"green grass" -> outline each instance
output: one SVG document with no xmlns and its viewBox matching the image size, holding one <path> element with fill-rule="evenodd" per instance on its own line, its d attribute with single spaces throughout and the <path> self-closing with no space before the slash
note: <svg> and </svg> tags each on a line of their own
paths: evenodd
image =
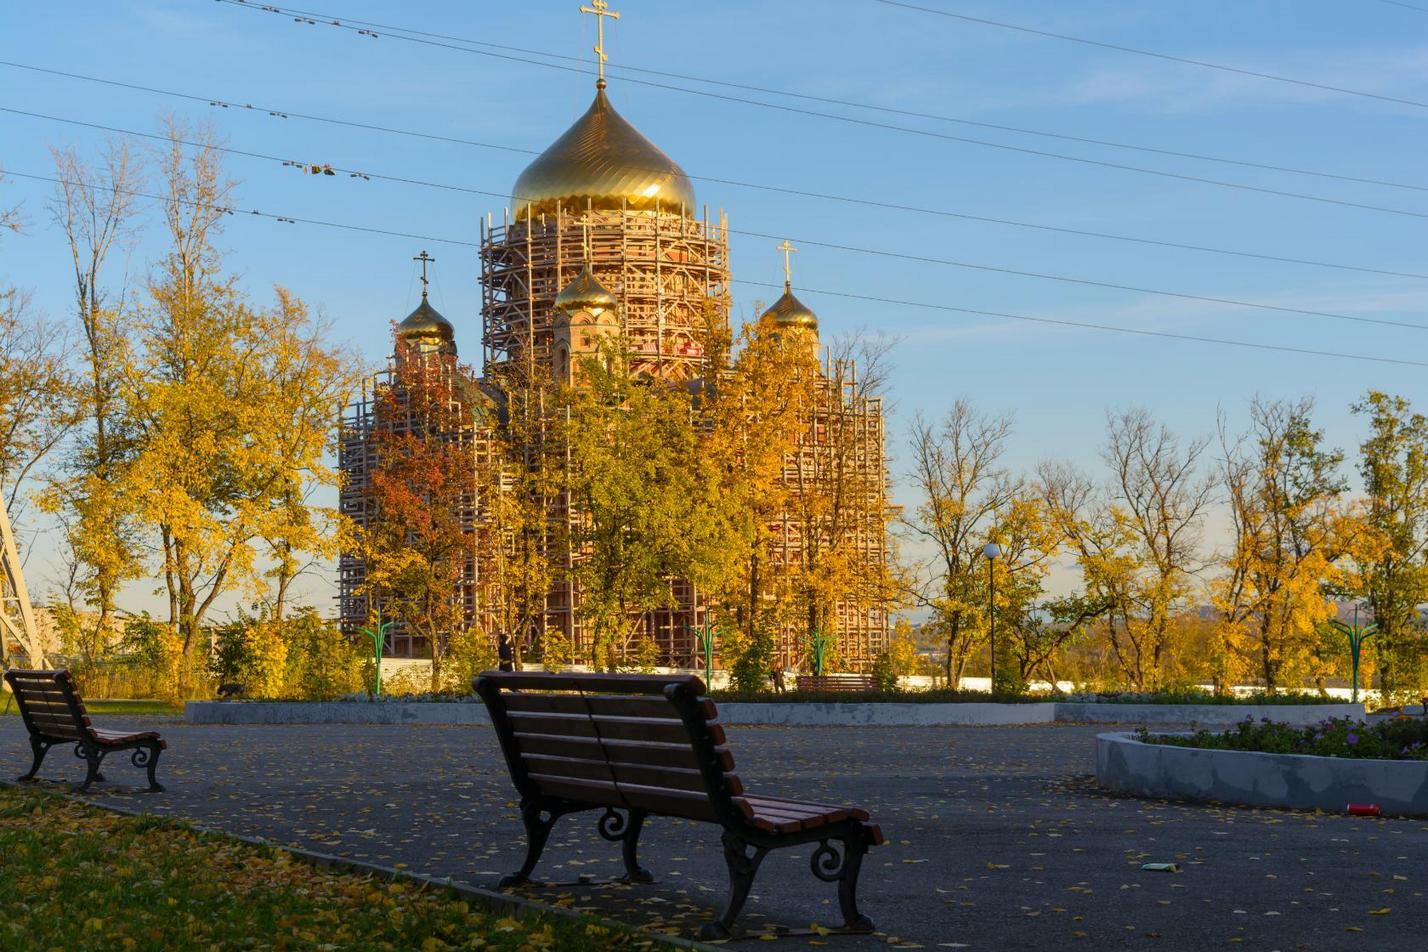
<svg viewBox="0 0 1428 952">
<path fill-rule="evenodd" d="M 481 949 L 485 952 L 591 952 L 595 950 L 654 947 L 649 937 L 588 921 L 530 916 L 517 919 L 470 906 L 450 891 L 372 877 L 324 871 L 293 859 L 284 852 L 194 830 L 170 820 L 122 816 L 53 794 L 11 787 L 0 789 L 0 881 L 5 883 L 5 915 L 0 918 L 0 948 L 73 952 L 109 952 L 131 950 L 421 950 Z"/>
<path fill-rule="evenodd" d="M 183 705 L 157 700 L 101 699 L 93 700 L 85 698 L 85 710 L 92 715 L 167 715 L 174 716 L 183 714 Z M 0 704 L 0 714 L 18 715 L 18 708 L 12 695 L 6 693 Z"/>
</svg>

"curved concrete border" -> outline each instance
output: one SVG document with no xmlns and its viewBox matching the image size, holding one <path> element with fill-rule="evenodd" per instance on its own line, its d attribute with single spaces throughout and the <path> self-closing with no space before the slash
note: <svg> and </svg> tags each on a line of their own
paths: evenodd
<svg viewBox="0 0 1428 952">
<path fill-rule="evenodd" d="M 760 703 L 732 702 L 718 705 L 722 722 L 734 725 L 837 726 L 988 726 L 1056 723 L 1226 726 L 1246 718 L 1265 718 L 1291 724 L 1312 723 L 1330 717 L 1365 717 L 1362 705 L 1184 705 L 1100 704 L 1073 702 L 988 703 L 858 703 L 818 702 Z M 469 725 L 490 723 L 483 705 L 475 702 L 407 702 L 381 701 L 281 702 L 245 701 L 189 701 L 185 708 L 185 720 L 193 724 L 368 724 Z"/>
<path fill-rule="evenodd" d="M 1428 762 L 1361 759 L 1194 748 L 1141 742 L 1130 733 L 1106 733 L 1096 736 L 1096 772 L 1098 783 L 1105 788 L 1138 796 L 1219 802 L 1249 806 L 1309 809 L 1342 812 L 1350 802 L 1376 803 L 1387 816 L 1428 816 Z"/>
<path fill-rule="evenodd" d="M 1361 720 L 1366 716 L 1363 704 L 1337 703 L 1281 705 L 1120 704 L 1087 702 L 1057 702 L 1056 721 L 1066 723 L 1102 724 L 1228 726 L 1247 719 L 1258 721 L 1263 717 L 1275 722 L 1301 726 L 1317 723 L 1326 719 L 1351 718 Z"/>
</svg>

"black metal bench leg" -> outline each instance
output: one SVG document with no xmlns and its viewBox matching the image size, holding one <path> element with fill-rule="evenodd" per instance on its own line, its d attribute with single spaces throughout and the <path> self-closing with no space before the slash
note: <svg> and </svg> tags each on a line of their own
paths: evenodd
<svg viewBox="0 0 1428 952">
<path fill-rule="evenodd" d="M 544 849 L 558 815 L 542 809 L 534 803 L 522 804 L 522 819 L 527 835 L 527 853 L 525 861 L 520 870 L 501 879 L 498 885 L 501 889 L 530 882 L 530 876 L 537 864 Z"/>
<path fill-rule="evenodd" d="M 731 928 L 747 898 L 759 867 L 768 850 L 755 846 L 751 856 L 749 844 L 742 838 L 726 830 L 722 837 L 725 858 L 730 878 L 730 894 L 724 910 L 714 921 L 705 924 L 701 929 L 701 938 L 707 940 L 728 939 L 731 935 Z"/>
<path fill-rule="evenodd" d="M 51 745 L 43 743 L 34 737 L 30 737 L 30 743 L 32 748 L 33 762 L 29 772 L 17 778 L 21 782 L 27 782 L 34 779 Z"/>
<path fill-rule="evenodd" d="M 857 835 L 844 839 L 843 861 L 838 883 L 838 894 L 840 906 L 844 919 L 843 929 L 851 932 L 870 933 L 874 931 L 873 921 L 858 911 L 856 901 L 856 892 L 861 863 L 868 849 L 866 838 L 861 832 Z"/>
<path fill-rule="evenodd" d="M 624 879 L 629 882 L 646 884 L 655 882 L 652 873 L 638 864 L 637 857 L 638 840 L 647 815 L 644 811 L 630 810 L 628 816 L 627 825 L 622 837 L 622 854 L 626 872 Z"/>
<path fill-rule="evenodd" d="M 81 753 L 77 750 L 77 755 L 83 757 L 87 764 L 87 772 L 86 777 L 82 784 L 77 788 L 77 792 L 84 793 L 95 780 L 105 780 L 100 770 L 104 754 L 91 751 L 85 751 Z"/>
<path fill-rule="evenodd" d="M 146 768 L 150 792 L 164 792 L 165 788 L 156 781 L 156 771 L 158 760 L 163 749 L 157 741 L 136 748 L 131 758 L 133 766 Z"/>
</svg>

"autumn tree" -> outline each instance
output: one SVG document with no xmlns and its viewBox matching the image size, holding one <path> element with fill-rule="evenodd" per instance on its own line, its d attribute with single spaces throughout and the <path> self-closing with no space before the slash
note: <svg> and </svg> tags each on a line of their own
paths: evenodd
<svg viewBox="0 0 1428 952">
<path fill-rule="evenodd" d="M 75 422 L 73 380 L 66 366 L 68 341 L 60 326 L 29 314 L 29 293 L 14 286 L 0 286 L 0 504 L 8 507 L 13 514 L 21 498 L 21 488 L 40 462 L 56 448 Z M 0 208 L 0 233 L 19 230 L 18 208 Z"/>
<path fill-rule="evenodd" d="M 738 529 L 720 498 L 721 481 L 701 461 L 704 450 L 702 429 L 694 425 L 695 410 L 688 390 L 671 381 L 632 375 L 624 358 L 626 343 L 617 339 L 604 341 L 597 356 L 582 358 L 582 385 L 569 390 L 570 412 L 565 438 L 570 452 L 569 498 L 574 514 L 574 574 L 582 594 L 582 610 L 592 626 L 595 665 L 614 670 L 635 645 L 645 612 L 673 605 L 672 579 L 687 579 L 706 591 L 722 589 L 731 568 L 730 551 Z"/>
<path fill-rule="evenodd" d="M 1108 414 L 1107 441 L 1101 455 L 1112 476 L 1104 488 L 1069 466 L 1047 463 L 1039 467 L 1039 481 L 1050 514 L 1057 523 L 1082 572 L 1086 597 L 1107 607 L 1105 622 L 1112 652 L 1127 681 L 1138 690 L 1163 686 L 1177 629 L 1176 618 L 1196 589 L 1196 574 L 1201 569 L 1200 528 L 1213 497 L 1214 481 L 1198 471 L 1208 440 L 1198 439 L 1185 443 L 1143 410 L 1134 409 Z"/>
<path fill-rule="evenodd" d="M 1103 612 L 1099 602 L 1073 596 L 1061 600 L 1047 598 L 1046 581 L 1063 545 L 1062 529 L 1048 511 L 1045 498 L 1032 487 L 1018 486 L 989 528 L 988 539 L 998 546 L 1001 554 L 983 567 L 994 583 L 991 594 L 993 615 L 988 621 L 997 627 L 996 652 L 992 692 L 1014 694 L 1024 691 L 1037 668 L 1050 668 L 1053 657 L 1063 646 L 1084 633 L 1086 626 Z M 1054 671 L 1047 672 L 1054 684 Z"/>
<path fill-rule="evenodd" d="M 291 571 L 282 564 L 284 552 L 314 543 L 307 529 L 302 486 L 333 479 L 320 462 L 331 443 L 331 413 L 345 399 L 344 353 L 327 346 L 303 305 L 280 288 L 274 307 L 254 308 L 237 289 L 214 244 L 232 185 L 223 175 L 210 132 L 189 133 L 171 123 L 169 144 L 161 162 L 165 191 L 163 214 L 171 246 L 149 280 L 145 305 L 139 310 L 136 343 L 125 355 L 121 390 L 136 444 L 124 466 L 123 485 L 140 521 L 156 533 L 170 621 L 186 656 L 209 610 L 222 593 L 244 586 L 259 592 L 265 585 L 264 546 L 277 545 L 279 581 Z"/>
<path fill-rule="evenodd" d="M 330 344 L 331 322 L 314 318 L 306 305 L 281 286 L 275 289 L 276 302 L 264 321 L 269 334 L 251 357 L 251 370 L 261 378 L 261 387 L 269 394 L 263 405 L 261 427 L 253 431 L 253 518 L 256 534 L 267 550 L 263 554 L 271 566 L 261 577 L 270 583 L 255 586 L 267 599 L 274 623 L 281 629 L 286 617 L 292 582 L 316 560 L 337 555 L 336 510 L 314 502 L 319 492 L 337 487 L 339 476 L 329 463 L 337 432 L 331 423 L 355 385 L 360 362 L 347 347 Z"/>
<path fill-rule="evenodd" d="M 1221 577 L 1213 584 L 1214 602 L 1221 615 L 1229 655 L 1240 655 L 1269 693 L 1310 676 L 1322 624 L 1334 614 L 1328 592 L 1337 579 L 1336 561 L 1344 551 L 1342 494 L 1348 487 L 1338 471 L 1344 454 L 1323 447 L 1323 433 L 1312 426 L 1313 401 L 1307 398 L 1293 402 L 1255 400 L 1251 407 L 1251 431 L 1235 438 L 1221 424 L 1222 478 L 1233 536 Z"/>
<path fill-rule="evenodd" d="M 892 511 L 885 503 L 882 468 L 873 461 L 883 453 L 881 430 L 868 431 L 877 419 L 870 411 L 870 403 L 881 398 L 888 382 L 891 339 L 854 334 L 834 341 L 827 348 L 823 379 L 818 384 L 801 439 L 790 460 L 792 497 L 789 508 L 802 534 L 794 580 L 795 596 L 809 638 L 816 633 L 836 639 L 838 605 L 862 612 L 897 603 L 899 581 L 888 559 L 866 559 L 862 545 L 871 537 L 884 538 Z M 835 640 L 833 658 L 838 658 Z"/>
<path fill-rule="evenodd" d="M 987 414 L 960 398 L 936 424 L 920 416 L 914 418 L 909 444 L 912 456 L 912 481 L 920 496 L 917 505 L 904 524 L 932 552 L 921 573 L 926 581 L 912 592 L 917 602 L 933 612 L 945 641 L 945 676 L 950 687 L 958 685 L 976 644 L 986 635 L 987 579 L 982 550 L 1019 492 L 1019 482 L 1000 464 L 1012 424 L 1011 417 Z"/>
<path fill-rule="evenodd" d="M 764 667 L 773 663 L 772 636 L 791 597 L 786 577 L 773 569 L 775 533 L 791 498 L 791 488 L 785 478 L 786 464 L 809 424 L 820 368 L 812 348 L 797 334 L 779 334 L 770 320 L 742 326 L 731 370 L 720 378 L 708 411 L 710 430 L 705 464 L 722 483 L 721 501 L 737 522 L 738 559 L 725 591 L 716 593 L 744 643 L 766 645 L 758 663 Z M 766 671 L 746 676 L 748 682 L 768 677 Z"/>
<path fill-rule="evenodd" d="M 371 509 L 365 525 L 357 530 L 357 546 L 367 570 L 361 591 L 372 608 L 430 646 L 433 689 L 440 688 L 452 636 L 464 634 L 467 619 L 460 589 L 472 574 L 476 555 L 474 511 L 478 477 L 472 439 L 482 408 L 478 396 L 466 386 L 471 377 L 448 356 L 419 353 L 417 344 L 398 339 L 393 380 L 376 393 L 373 421 L 364 453 L 371 462 L 367 496 Z"/>
<path fill-rule="evenodd" d="M 555 578 L 555 555 L 568 547 L 563 525 L 551 518 L 552 507 L 564 489 L 564 448 L 560 438 L 561 427 L 552 421 L 551 414 L 563 415 L 563 397 L 548 374 L 530 374 L 518 363 L 502 370 L 501 391 L 506 401 L 506 425 L 498 432 L 497 457 L 478 472 L 478 492 L 487 523 L 488 540 L 479 549 L 488 612 L 498 631 L 485 633 L 494 642 L 501 634 L 509 639 L 517 668 L 545 632 L 542 654 L 551 665 L 568 660 L 569 646 L 544 626 L 548 596 Z"/>
<path fill-rule="evenodd" d="M 75 410 L 79 425 L 62 473 L 50 483 L 42 503 L 58 515 L 65 530 L 69 577 L 65 586 L 72 610 L 78 598 L 98 609 L 97 630 L 107 633 L 122 586 L 142 573 L 143 546 L 136 523 L 132 497 L 123 486 L 124 473 L 134 455 L 133 428 L 122 392 L 124 367 L 131 358 L 135 320 L 123 291 L 123 275 L 115 276 L 111 258 L 133 236 L 136 194 L 142 183 L 142 162 L 124 143 L 110 143 L 96 167 L 71 150 L 54 150 L 57 183 L 50 213 L 66 239 L 72 268 L 75 314 L 78 330 Z"/>
<path fill-rule="evenodd" d="M 1369 422 L 1370 433 L 1360 447 L 1359 466 L 1366 496 L 1364 514 L 1367 524 L 1383 541 L 1376 552 L 1362 559 L 1356 570 L 1357 584 L 1349 594 L 1367 601 L 1378 630 L 1371 643 L 1378 670 L 1379 687 L 1387 696 L 1420 688 L 1424 680 L 1424 634 L 1419 609 L 1428 599 L 1428 419 L 1405 398 L 1371 390 L 1352 409 Z"/>
</svg>

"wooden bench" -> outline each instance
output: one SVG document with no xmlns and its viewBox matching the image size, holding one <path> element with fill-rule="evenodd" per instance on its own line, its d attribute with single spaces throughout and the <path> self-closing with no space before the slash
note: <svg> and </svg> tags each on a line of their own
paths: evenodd
<svg viewBox="0 0 1428 952">
<path fill-rule="evenodd" d="M 489 672 L 474 679 L 474 688 L 487 705 L 519 798 L 528 843 L 525 861 L 519 871 L 501 881 L 502 888 L 528 882 L 556 821 L 565 814 L 604 808 L 597 829 L 606 840 L 622 842 L 625 882 L 652 883 L 652 875 L 637 863 L 637 843 L 647 816 L 666 816 L 719 824 L 730 883 L 729 898 L 718 918 L 702 927 L 703 939 L 726 938 L 748 895 L 761 861 L 771 849 L 817 842 L 811 858 L 812 873 L 822 881 L 836 882 L 845 932 L 871 933 L 873 923 L 856 909 L 857 878 L 865 852 L 885 839 L 862 809 L 748 794 L 738 776 L 714 705 L 695 676 L 550 674 Z"/>
<path fill-rule="evenodd" d="M 57 745 L 74 744 L 75 756 L 87 760 L 87 776 L 78 789 L 82 793 L 96 780 L 104 780 L 100 767 L 105 757 L 118 751 L 131 750 L 133 766 L 147 768 L 150 791 L 160 792 L 165 789 L 154 779 L 160 754 L 167 746 L 158 733 L 153 731 L 127 732 L 103 730 L 93 727 L 68 670 L 50 671 L 9 670 L 4 676 L 15 696 L 24 723 L 28 731 L 34 761 L 29 772 L 17 779 L 23 782 L 33 780 L 50 748 Z"/>
<path fill-rule="evenodd" d="M 876 678 L 872 675 L 864 674 L 843 673 L 824 675 L 800 675 L 796 677 L 796 690 L 803 692 L 870 692 L 878 690 Z"/>
</svg>

